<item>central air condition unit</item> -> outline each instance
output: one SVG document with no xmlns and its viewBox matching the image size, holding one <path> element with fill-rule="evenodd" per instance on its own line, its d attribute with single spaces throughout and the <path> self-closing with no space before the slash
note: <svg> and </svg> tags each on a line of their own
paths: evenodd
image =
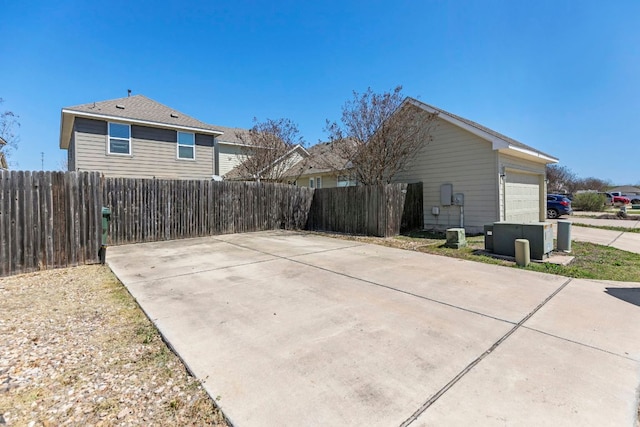
<svg viewBox="0 0 640 427">
<path fill-rule="evenodd" d="M 494 222 L 492 233 L 493 252 L 500 255 L 515 256 L 515 239 L 527 239 L 529 242 L 531 259 L 542 260 L 553 251 L 553 227 L 551 223 L 544 222 L 522 223 Z"/>
</svg>

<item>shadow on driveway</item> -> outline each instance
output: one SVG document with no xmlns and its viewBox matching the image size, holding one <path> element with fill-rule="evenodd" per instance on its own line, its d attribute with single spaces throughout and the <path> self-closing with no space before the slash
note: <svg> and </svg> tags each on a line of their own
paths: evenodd
<svg viewBox="0 0 640 427">
<path fill-rule="evenodd" d="M 640 288 L 606 288 L 605 293 L 624 301 L 635 305 L 640 307 Z"/>
</svg>

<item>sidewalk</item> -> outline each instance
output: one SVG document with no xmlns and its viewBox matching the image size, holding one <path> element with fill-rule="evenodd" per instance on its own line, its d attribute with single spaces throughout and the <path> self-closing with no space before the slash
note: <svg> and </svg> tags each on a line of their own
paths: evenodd
<svg viewBox="0 0 640 427">
<path fill-rule="evenodd" d="M 622 227 L 630 229 L 635 228 L 640 228 L 640 221 L 618 220 L 572 217 L 567 219 L 561 218 L 560 221 L 568 221 L 572 223 L 571 232 L 571 238 L 576 241 L 593 243 L 606 246 L 610 246 L 618 249 L 640 254 L 640 233 L 609 230 L 580 226 L 580 224 L 588 225 L 601 226 Z M 548 220 L 551 222 L 557 227 L 557 220 Z"/>
<path fill-rule="evenodd" d="M 575 216 L 568 217 L 563 217 L 558 220 L 564 220 L 569 221 L 575 224 L 580 224 L 600 226 L 618 227 L 631 229 L 636 228 L 640 228 L 640 220 L 633 220 L 611 219 L 600 219 L 587 217 Z"/>
</svg>

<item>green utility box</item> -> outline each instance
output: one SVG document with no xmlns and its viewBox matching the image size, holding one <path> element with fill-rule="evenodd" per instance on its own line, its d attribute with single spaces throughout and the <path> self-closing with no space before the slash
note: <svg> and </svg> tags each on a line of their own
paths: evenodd
<svg viewBox="0 0 640 427">
<path fill-rule="evenodd" d="M 465 228 L 451 228 L 446 230 L 446 240 L 445 247 L 459 249 L 467 246 L 466 238 L 465 233 Z"/>
<path fill-rule="evenodd" d="M 543 222 L 521 223 L 495 222 L 493 225 L 493 253 L 515 257 L 515 243 L 516 239 L 525 239 L 529 241 L 530 247 L 531 259 L 538 260 L 542 260 L 547 257 L 553 250 L 553 227 L 551 223 Z"/>
<path fill-rule="evenodd" d="M 109 227 L 109 223 L 111 219 L 111 210 L 107 207 L 102 207 L 102 232 L 101 247 L 99 251 L 100 263 L 104 264 L 106 260 L 106 251 L 108 236 Z"/>
</svg>

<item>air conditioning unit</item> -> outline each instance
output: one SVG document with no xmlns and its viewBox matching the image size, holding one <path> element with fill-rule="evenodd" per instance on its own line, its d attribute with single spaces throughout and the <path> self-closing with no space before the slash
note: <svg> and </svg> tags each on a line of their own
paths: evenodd
<svg viewBox="0 0 640 427">
<path fill-rule="evenodd" d="M 553 227 L 551 223 L 545 222 L 521 223 L 497 222 L 493 224 L 492 235 L 493 253 L 510 256 L 515 256 L 515 239 L 527 239 L 529 242 L 531 259 L 542 260 L 550 254 L 553 250 Z"/>
</svg>

